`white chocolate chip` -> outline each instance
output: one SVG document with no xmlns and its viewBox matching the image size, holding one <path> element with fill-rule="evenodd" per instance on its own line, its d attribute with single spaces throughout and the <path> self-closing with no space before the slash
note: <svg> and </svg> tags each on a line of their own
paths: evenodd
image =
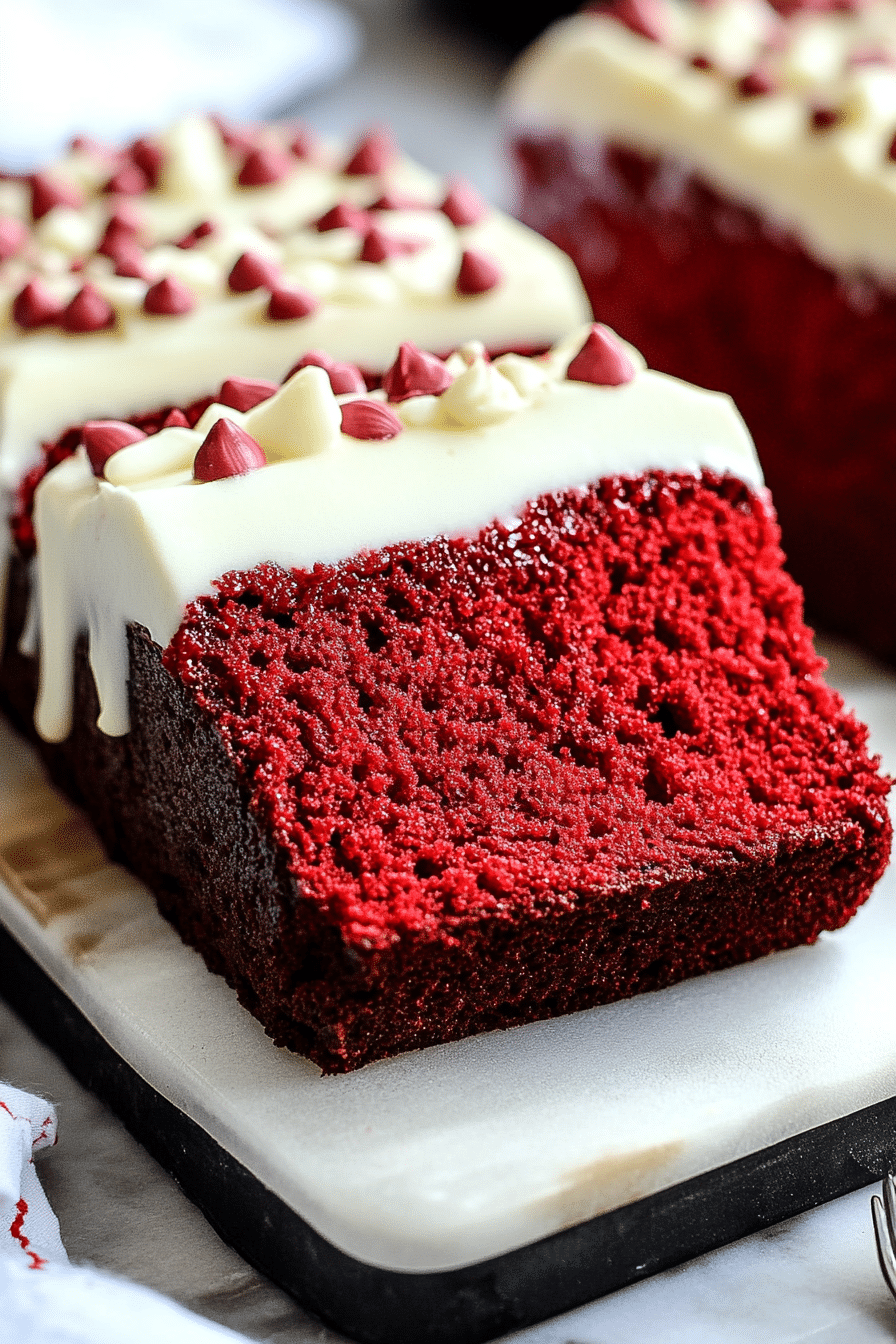
<svg viewBox="0 0 896 1344">
<path fill-rule="evenodd" d="M 281 461 L 310 456 L 333 447 L 339 439 L 341 428 L 341 413 L 325 370 L 312 364 L 299 370 L 271 397 L 249 411 L 243 421 L 244 428 L 260 444 L 269 462 Z"/>
<path fill-rule="evenodd" d="M 233 176 L 224 145 L 217 129 L 206 116 L 186 116 L 173 125 L 160 139 L 163 155 L 159 186 L 164 194 L 183 200 L 200 200 L 222 196 L 232 188 Z"/>
<path fill-rule="evenodd" d="M 441 396 L 441 417 L 465 428 L 482 428 L 502 422 L 521 409 L 525 403 L 514 386 L 494 364 L 487 363 L 481 357 L 476 359 Z"/>
<path fill-rule="evenodd" d="M 104 468 L 104 476 L 112 485 L 134 487 L 190 468 L 203 439 L 203 433 L 181 426 L 173 426 L 119 450 L 108 459 Z"/>
</svg>

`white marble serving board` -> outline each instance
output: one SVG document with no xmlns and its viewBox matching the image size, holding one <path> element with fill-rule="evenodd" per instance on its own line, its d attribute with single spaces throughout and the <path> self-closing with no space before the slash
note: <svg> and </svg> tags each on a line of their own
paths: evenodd
<svg viewBox="0 0 896 1344">
<path fill-rule="evenodd" d="M 410 1054 L 342 1077 L 322 1078 L 311 1063 L 275 1048 L 220 978 L 211 975 L 159 916 L 147 891 L 123 870 L 107 863 L 80 815 L 46 784 L 35 757 L 4 725 L 0 731 L 0 858 L 8 883 L 0 886 L 0 919 L 121 1056 L 162 1095 L 181 1109 L 326 1238 L 357 1259 L 393 1270 L 442 1270 L 490 1258 L 896 1094 L 896 976 L 893 972 L 896 908 L 892 869 L 860 915 L 844 930 L 800 949 L 608 1007 Z M 874 747 L 896 768 L 896 679 L 834 647 L 832 677 L 872 728 Z"/>
</svg>

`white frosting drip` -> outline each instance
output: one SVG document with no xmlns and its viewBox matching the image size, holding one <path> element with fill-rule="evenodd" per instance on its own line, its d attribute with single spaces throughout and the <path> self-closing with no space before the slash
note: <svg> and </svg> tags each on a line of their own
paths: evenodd
<svg viewBox="0 0 896 1344">
<path fill-rule="evenodd" d="M 126 626 L 137 621 L 163 646 L 171 640 L 191 599 L 213 591 L 215 578 L 265 562 L 302 568 L 338 562 L 361 551 L 438 535 L 474 535 L 495 518 L 513 519 L 529 500 L 549 491 L 582 487 L 608 474 L 638 474 L 647 470 L 732 473 L 758 489 L 762 477 L 747 431 L 729 399 L 653 372 L 641 371 L 624 387 L 599 387 L 565 379 L 565 369 L 584 338 L 581 330 L 525 374 L 519 360 L 487 366 L 473 349 L 452 360 L 457 379 L 443 395 L 412 398 L 396 407 L 408 428 L 387 442 L 355 440 L 337 431 L 338 406 L 318 369 L 305 368 L 269 400 L 244 415 L 221 406 L 205 414 L 203 428 L 223 414 L 241 425 L 280 460 L 243 476 L 201 484 L 193 481 L 188 463 L 202 439 L 202 431 L 168 430 L 122 450 L 107 463 L 107 481 L 94 478 L 83 449 L 49 473 L 37 491 L 35 521 L 38 541 L 41 677 L 36 723 L 47 740 L 64 739 L 71 723 L 72 650 L 78 634 L 86 629 L 101 707 L 100 727 L 114 736 L 128 729 Z M 413 428 L 415 403 L 425 425 Z"/>
<path fill-rule="evenodd" d="M 184 403 L 210 392 L 237 367 L 248 377 L 279 379 L 307 349 L 319 347 L 377 373 L 389 366 L 403 338 L 444 353 L 475 334 L 493 348 L 548 345 L 564 331 L 588 317 L 588 304 L 571 263 L 545 240 L 494 210 L 473 226 L 457 228 L 436 207 L 448 190 L 445 181 L 400 157 L 375 177 L 345 177 L 340 171 L 346 151 L 323 150 L 323 162 L 293 161 L 288 177 L 267 187 L 235 187 L 235 166 L 215 127 L 204 118 L 188 118 L 162 136 L 165 160 L 159 189 L 131 199 L 151 245 L 143 256 L 150 280 L 116 276 L 109 258 L 90 254 L 101 236 L 115 199 L 96 192 L 102 176 L 87 182 L 92 193 L 81 211 L 57 206 L 33 227 L 26 252 L 0 266 L 0 409 L 0 482 L 14 488 L 41 442 L 88 418 L 128 416 L 170 402 Z M 11 302 L 27 281 L 37 276 L 59 301 L 68 302 L 88 279 L 116 310 L 114 329 L 70 336 L 53 327 L 25 333 L 11 319 Z M 306 226 L 340 201 L 367 207 L 385 193 L 422 203 L 424 208 L 375 212 L 372 218 L 384 234 L 419 243 L 419 250 L 375 264 L 359 260 L 362 239 L 349 228 L 320 232 Z M 293 321 L 267 320 L 268 291 L 231 294 L 226 280 L 234 263 L 247 250 L 275 264 L 285 286 L 304 289 L 322 304 L 311 316 Z M 498 260 L 504 279 L 489 292 L 466 298 L 454 290 L 463 251 L 476 248 Z M 149 283 L 166 275 L 185 283 L 196 301 L 192 313 L 175 317 L 148 317 L 141 309 Z M 0 214 L 11 213 L 28 222 L 28 197 L 19 183 L 0 183 Z M 216 230 L 189 250 L 170 242 L 207 218 Z M 54 167 L 55 176 L 83 183 L 85 155 L 79 152 Z M 282 149 L 288 137 L 282 128 L 270 127 L 271 146 Z M 70 272 L 71 258 L 88 255 L 83 271 Z"/>
<path fill-rule="evenodd" d="M 556 24 L 524 57 L 509 80 L 506 106 L 513 124 L 573 135 L 592 156 L 595 137 L 645 152 L 669 155 L 739 202 L 756 208 L 776 225 L 793 231 L 823 263 L 842 270 L 864 269 L 892 285 L 896 276 L 896 166 L 887 153 L 896 130 L 896 65 L 862 63 L 869 52 L 882 52 L 896 62 L 896 2 L 875 0 L 859 13 L 803 14 L 782 21 L 763 0 L 720 0 L 707 6 L 683 0 L 657 0 L 667 31 L 662 44 L 645 39 L 607 16 L 583 15 Z M 737 78 L 758 67 L 771 74 L 779 91 L 745 99 L 736 92 Z M 841 120 L 825 132 L 813 129 L 812 114 L 817 107 L 837 111 Z M 711 59 L 713 70 L 695 69 L 689 64 L 695 55 Z"/>
</svg>

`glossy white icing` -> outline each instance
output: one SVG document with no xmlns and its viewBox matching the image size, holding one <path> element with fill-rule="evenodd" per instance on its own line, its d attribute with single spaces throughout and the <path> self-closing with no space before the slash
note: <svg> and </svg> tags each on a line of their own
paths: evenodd
<svg viewBox="0 0 896 1344">
<path fill-rule="evenodd" d="M 896 270 L 896 165 L 888 155 L 896 130 L 896 2 L 875 0 L 853 13 L 802 13 L 784 21 L 762 0 L 721 0 L 708 6 L 684 0 L 656 0 L 656 13 L 664 31 L 662 42 L 651 41 L 610 18 L 587 13 L 556 24 L 523 58 L 508 82 L 507 113 L 514 126 L 567 133 L 581 142 L 584 169 L 594 155 L 594 138 L 673 158 L 737 201 L 756 208 L 775 225 L 793 231 L 822 262 L 844 270 L 866 270 L 892 284 Z M 776 91 L 746 98 L 737 90 L 740 77 L 759 69 Z M 836 123 L 823 131 L 812 123 L 818 109 L 835 113 Z M 709 60 L 711 69 L 693 68 L 693 57 Z"/>
<path fill-rule="evenodd" d="M 36 494 L 41 681 L 36 723 L 44 738 L 60 741 L 70 729 L 72 648 L 79 633 L 86 629 L 101 706 L 100 727 L 114 736 L 128 729 L 126 625 L 137 621 L 163 646 L 169 642 L 192 598 L 212 591 L 216 577 L 268 561 L 292 568 L 337 562 L 360 551 L 437 535 L 474 535 L 495 518 L 511 520 L 530 499 L 549 491 L 583 486 L 606 475 L 660 469 L 697 473 L 703 468 L 732 473 L 758 489 L 762 478 L 749 436 L 730 399 L 642 369 L 623 387 L 601 387 L 566 379 L 566 369 L 588 331 L 581 329 L 540 362 L 513 359 L 488 366 L 472 346 L 448 362 L 456 379 L 443 395 L 412 398 L 394 407 L 407 428 L 386 442 L 357 440 L 339 432 L 339 403 L 321 369 L 304 368 L 270 399 L 244 415 L 224 407 L 209 408 L 196 431 L 168 430 L 121 450 L 107 463 L 107 480 L 95 479 L 83 449 L 49 473 Z M 208 429 L 222 414 L 239 424 L 262 445 L 270 465 L 245 475 L 200 484 L 192 479 L 191 460 Z"/>
<path fill-rule="evenodd" d="M 320 346 L 375 373 L 389 366 L 402 338 L 444 353 L 476 335 L 493 348 L 544 347 L 588 316 L 588 304 L 571 263 L 551 245 L 506 216 L 486 208 L 480 221 L 457 228 L 438 207 L 448 191 L 448 183 L 397 154 L 375 175 L 345 176 L 346 148 L 317 147 L 314 160 L 291 158 L 285 179 L 267 186 L 239 187 L 235 181 L 239 156 L 225 147 L 217 130 L 206 118 L 187 118 L 162 136 L 163 166 L 159 188 L 127 199 L 127 208 L 139 216 L 146 279 L 115 275 L 113 261 L 94 252 L 118 198 L 97 190 L 109 171 L 108 161 L 75 152 L 52 169 L 56 177 L 78 185 L 87 196 L 81 209 L 57 206 L 31 226 L 28 193 L 22 182 L 0 182 L 0 214 L 27 222 L 30 236 L 23 251 L 0 265 L 0 472 L 5 486 L 14 487 L 41 442 L 88 418 L 127 415 L 203 396 L 238 367 L 245 376 L 280 379 L 305 350 Z M 103 331 L 69 334 L 54 326 L 25 331 L 12 319 L 13 298 L 35 277 L 59 303 L 68 303 L 88 280 L 112 306 L 115 326 Z M 359 260 L 364 238 L 348 227 L 319 232 L 308 225 L 340 201 L 367 208 L 386 194 L 420 208 L 372 211 L 367 220 L 388 237 L 412 241 L 415 251 L 376 263 Z M 227 283 L 233 264 L 247 251 L 273 264 L 283 287 L 305 290 L 319 305 L 309 316 L 288 322 L 267 319 L 268 289 L 232 294 Z M 499 261 L 503 278 L 485 294 L 460 296 L 454 287 L 463 251 L 475 249 Z M 182 316 L 149 316 L 142 309 L 148 286 L 168 275 L 186 286 L 195 304 Z M 214 231 L 186 250 L 171 244 L 202 220 L 212 221 Z M 284 152 L 286 129 L 265 129 L 267 147 Z"/>
</svg>

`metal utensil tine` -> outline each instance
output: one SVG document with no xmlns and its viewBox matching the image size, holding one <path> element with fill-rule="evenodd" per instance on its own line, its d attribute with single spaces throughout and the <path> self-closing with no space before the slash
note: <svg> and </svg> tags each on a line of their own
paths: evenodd
<svg viewBox="0 0 896 1344">
<path fill-rule="evenodd" d="M 896 1250 L 896 1180 L 891 1170 L 883 1180 L 882 1190 L 884 1207 L 889 1234 L 890 1245 Z"/>
<path fill-rule="evenodd" d="M 879 1262 L 882 1274 L 892 1295 L 896 1298 L 896 1255 L 891 1237 L 887 1219 L 881 1199 L 875 1195 L 871 1199 L 873 1221 Z"/>
</svg>

